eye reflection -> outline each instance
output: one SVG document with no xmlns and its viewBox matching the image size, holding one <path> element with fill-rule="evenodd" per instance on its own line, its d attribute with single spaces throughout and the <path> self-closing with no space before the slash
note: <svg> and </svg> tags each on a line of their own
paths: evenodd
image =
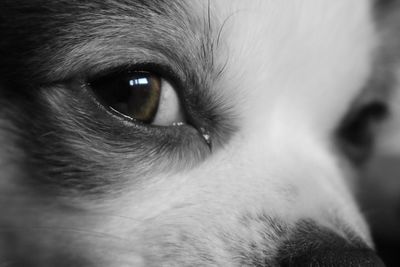
<svg viewBox="0 0 400 267">
<path fill-rule="evenodd" d="M 131 86 L 140 85 L 147 85 L 151 82 L 149 82 L 148 78 L 136 78 L 138 79 L 130 80 L 129 83 Z"/>
</svg>

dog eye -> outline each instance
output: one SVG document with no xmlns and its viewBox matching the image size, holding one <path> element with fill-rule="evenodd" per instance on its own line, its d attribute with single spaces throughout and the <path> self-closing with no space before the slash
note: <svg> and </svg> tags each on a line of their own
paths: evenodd
<svg viewBox="0 0 400 267">
<path fill-rule="evenodd" d="M 388 109 L 385 103 L 377 102 L 374 101 L 359 108 L 354 109 L 347 116 L 338 130 L 338 134 L 341 146 L 345 153 L 353 162 L 360 163 L 364 162 L 368 157 L 374 144 L 374 136 L 378 126 L 388 115 Z"/>
<path fill-rule="evenodd" d="M 162 126 L 167 126 L 177 122 L 182 122 L 184 118 L 179 99 L 176 91 L 173 87 L 170 82 L 165 79 L 160 75 L 146 71 L 125 71 L 106 75 L 92 80 L 88 84 L 91 89 L 101 103 L 123 117 L 140 121 L 144 123 Z"/>
</svg>

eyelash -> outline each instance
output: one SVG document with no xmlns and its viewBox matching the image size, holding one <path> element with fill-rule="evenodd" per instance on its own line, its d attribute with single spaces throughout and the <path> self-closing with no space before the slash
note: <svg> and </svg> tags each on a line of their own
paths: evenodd
<svg viewBox="0 0 400 267">
<path fill-rule="evenodd" d="M 166 65 L 159 64 L 153 63 L 139 63 L 134 65 L 129 64 L 111 68 L 103 70 L 101 70 L 94 74 L 90 74 L 85 80 L 86 84 L 90 83 L 90 81 L 115 73 L 126 71 L 130 71 L 134 70 L 147 72 L 151 72 L 158 75 L 163 77 L 175 85 L 178 91 L 182 90 L 184 81 L 183 77 L 179 77 L 173 70 L 172 68 Z"/>
</svg>

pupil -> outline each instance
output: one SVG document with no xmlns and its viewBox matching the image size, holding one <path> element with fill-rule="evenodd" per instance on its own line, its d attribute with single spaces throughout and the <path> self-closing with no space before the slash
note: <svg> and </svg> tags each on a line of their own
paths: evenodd
<svg viewBox="0 0 400 267">
<path fill-rule="evenodd" d="M 127 114 L 131 114 L 131 116 L 137 119 L 141 120 L 145 122 L 150 122 L 155 115 L 158 106 L 159 96 L 158 92 L 159 90 L 156 79 L 148 75 L 143 74 L 139 74 L 131 78 L 128 82 L 128 88 L 124 89 L 128 91 L 128 99 L 125 99 L 122 103 L 126 106 Z"/>
<path fill-rule="evenodd" d="M 157 112 L 161 93 L 161 79 L 157 76 L 147 72 L 129 72 L 125 73 L 120 73 L 99 79 L 91 83 L 92 88 L 102 101 L 112 109 L 122 114 L 146 123 L 151 123 L 153 120 Z"/>
</svg>

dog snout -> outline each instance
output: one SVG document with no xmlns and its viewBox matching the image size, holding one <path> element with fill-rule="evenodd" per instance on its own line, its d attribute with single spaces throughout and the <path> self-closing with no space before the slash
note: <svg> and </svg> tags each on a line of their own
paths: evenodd
<svg viewBox="0 0 400 267">
<path fill-rule="evenodd" d="M 361 266 L 370 267 L 385 267 L 385 265 L 375 252 L 354 235 L 350 233 L 346 233 L 346 235 L 342 236 L 326 228 L 320 227 L 307 223 L 301 223 L 296 229 L 294 233 L 281 247 L 278 259 L 280 266 L 289 267 L 326 267 L 357 267 Z"/>
</svg>

